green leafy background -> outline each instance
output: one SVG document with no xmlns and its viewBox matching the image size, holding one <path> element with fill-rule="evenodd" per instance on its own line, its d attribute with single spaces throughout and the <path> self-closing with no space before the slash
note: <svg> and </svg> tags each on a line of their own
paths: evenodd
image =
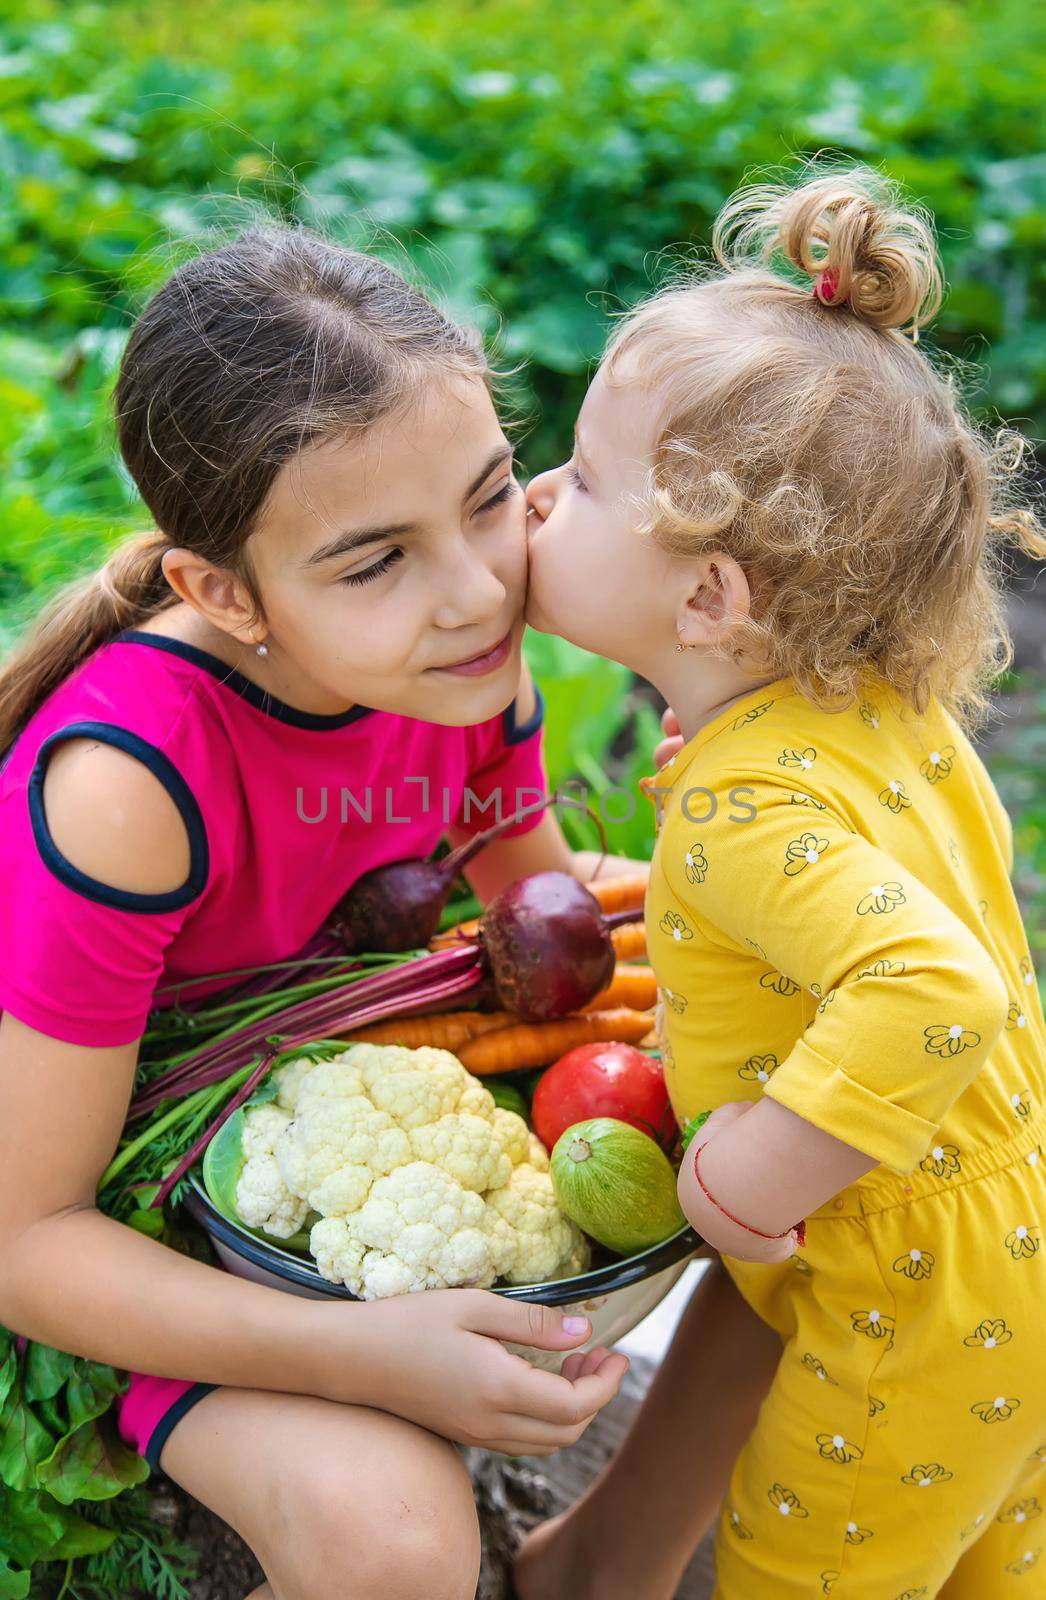
<svg viewBox="0 0 1046 1600">
<path fill-rule="evenodd" d="M 526 470 L 558 460 L 611 317 L 706 243 L 714 213 L 742 179 L 823 149 L 879 164 L 936 214 L 950 291 L 932 339 L 960 363 L 977 414 L 1014 419 L 1039 440 L 1046 424 L 1046 163 L 1041 133 L 1046 83 L 1046 12 L 1024 0 L 880 0 L 873 10 L 826 0 L 734 0 L 734 4 L 536 0 L 311 0 L 306 7 L 246 0 L 221 8 L 195 0 L 94 4 L 7 0 L 0 36 L 0 651 L 53 587 L 97 562 L 107 545 L 144 518 L 113 451 L 107 395 L 129 322 L 142 298 L 185 254 L 267 212 L 293 216 L 387 255 L 496 340 L 502 366 L 520 368 L 511 386 Z M 46 1552 L 74 1595 L 180 1594 L 183 1555 L 151 1537 L 140 1464 L 115 1440 L 106 1416 L 115 1381 L 107 1369 L 33 1346 L 21 1357 L 0 1330 L 0 1600 L 30 1593 L 29 1564 Z M 648 768 L 657 715 L 625 672 L 551 639 L 532 638 L 528 654 L 548 697 L 548 761 L 554 782 L 573 776 L 597 794 L 612 782 L 629 786 Z M 1023 714 L 991 750 L 993 771 L 1016 821 L 1017 881 L 1039 955 L 1046 943 L 1046 753 L 1041 732 L 1046 690 L 1028 679 L 1005 686 Z M 650 818 L 641 807 L 632 822 L 611 825 L 612 847 L 640 854 L 650 849 Z M 567 817 L 572 838 L 594 842 L 582 823 Z"/>
</svg>

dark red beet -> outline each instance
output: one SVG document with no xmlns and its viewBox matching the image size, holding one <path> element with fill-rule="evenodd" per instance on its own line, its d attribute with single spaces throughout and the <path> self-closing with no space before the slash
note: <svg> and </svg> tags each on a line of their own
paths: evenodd
<svg viewBox="0 0 1046 1600">
<path fill-rule="evenodd" d="M 447 873 L 441 863 L 409 859 L 378 867 L 362 875 L 335 907 L 328 924 L 340 935 L 348 951 L 397 952 L 424 948 L 436 932 L 453 883 L 453 872 Z"/>
<path fill-rule="evenodd" d="M 523 817 L 552 803 L 553 796 L 534 805 L 524 807 L 471 838 L 438 861 L 403 860 L 377 867 L 362 875 L 334 906 L 326 925 L 339 935 L 349 952 L 394 953 L 424 948 L 436 932 L 456 877 L 482 848 Z"/>
<path fill-rule="evenodd" d="M 613 946 L 598 902 L 580 882 L 566 873 L 546 870 L 510 885 L 487 906 L 482 920 L 481 937 L 500 1003 L 526 1021 L 548 1021 L 581 1009 L 610 982 L 616 961 Z"/>
</svg>

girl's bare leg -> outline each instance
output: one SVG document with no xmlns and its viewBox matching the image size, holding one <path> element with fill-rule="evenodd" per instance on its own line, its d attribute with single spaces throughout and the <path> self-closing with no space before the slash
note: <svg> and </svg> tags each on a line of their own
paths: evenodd
<svg viewBox="0 0 1046 1600">
<path fill-rule="evenodd" d="M 560 1516 L 537 1527 L 524 1543 L 517 1558 L 515 1582 L 521 1600 L 672 1600 L 692 1553 L 719 1510 L 737 1454 L 750 1433 L 781 1356 L 781 1339 L 747 1307 L 718 1258 L 702 1277 L 625 1442 L 580 1500 Z"/>
<path fill-rule="evenodd" d="M 248 1600 L 456 1600 L 474 1600 L 480 1555 L 478 1522 L 469 1478 L 459 1455 L 446 1441 L 398 1417 L 367 1408 L 345 1406 L 313 1397 L 220 1387 L 200 1401 L 173 1429 L 160 1458 L 165 1472 L 235 1529 L 253 1550 L 268 1579 Z"/>
</svg>

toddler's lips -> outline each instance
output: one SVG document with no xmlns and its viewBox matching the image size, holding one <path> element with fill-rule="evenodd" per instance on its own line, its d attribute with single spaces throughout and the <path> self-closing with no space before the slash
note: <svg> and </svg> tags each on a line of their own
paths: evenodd
<svg viewBox="0 0 1046 1600">
<path fill-rule="evenodd" d="M 492 649 L 466 660 L 431 670 L 441 672 L 449 672 L 459 675 L 484 675 L 499 669 L 511 656 L 513 645 L 513 634 L 511 630 Z"/>
</svg>

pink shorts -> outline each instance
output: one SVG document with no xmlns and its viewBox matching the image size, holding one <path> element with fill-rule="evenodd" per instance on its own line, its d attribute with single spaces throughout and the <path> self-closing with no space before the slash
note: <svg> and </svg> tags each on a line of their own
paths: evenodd
<svg viewBox="0 0 1046 1600">
<path fill-rule="evenodd" d="M 155 1377 L 135 1372 L 130 1375 L 130 1387 L 117 1403 L 117 1423 L 122 1438 L 143 1457 L 156 1472 L 160 1470 L 160 1457 L 163 1447 L 176 1424 L 195 1404 L 214 1389 L 217 1385 Z"/>
<path fill-rule="evenodd" d="M 116 1413 L 119 1432 L 126 1443 L 143 1456 L 155 1471 L 161 1470 L 159 1458 L 163 1447 L 175 1425 L 191 1407 L 218 1386 L 211 1384 L 161 1378 L 134 1372 L 130 1374 L 129 1390 L 117 1401 Z M 28 1342 L 23 1335 L 16 1338 L 16 1347 L 20 1353 Z"/>
</svg>

